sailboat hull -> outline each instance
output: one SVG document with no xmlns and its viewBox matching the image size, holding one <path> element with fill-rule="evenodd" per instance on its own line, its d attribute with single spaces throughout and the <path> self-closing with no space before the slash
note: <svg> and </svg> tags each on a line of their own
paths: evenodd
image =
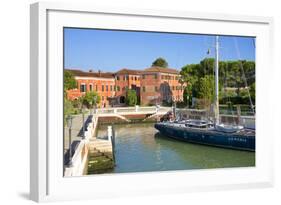
<svg viewBox="0 0 281 205">
<path fill-rule="evenodd" d="M 243 132 L 231 133 L 227 133 L 221 132 L 214 130 L 191 128 L 185 127 L 184 125 L 180 126 L 176 126 L 171 123 L 155 123 L 155 127 L 162 135 L 179 140 L 187 142 L 200 144 L 233 149 L 251 151 L 255 151 L 255 132 L 248 130 L 244 130 Z"/>
</svg>

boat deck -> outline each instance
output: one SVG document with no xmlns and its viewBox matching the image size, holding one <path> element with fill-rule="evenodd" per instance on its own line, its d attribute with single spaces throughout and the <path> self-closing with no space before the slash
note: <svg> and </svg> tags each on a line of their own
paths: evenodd
<svg viewBox="0 0 281 205">
<path fill-rule="evenodd" d="M 183 123 L 165 122 L 163 122 L 159 124 L 161 124 L 172 127 L 176 128 L 175 127 L 179 128 L 192 130 L 194 132 L 203 132 L 215 134 L 228 136 L 232 135 L 230 136 L 248 137 L 254 137 L 255 135 L 255 130 L 251 129 L 244 129 L 234 132 L 229 133 L 220 131 L 218 131 L 214 128 L 207 128 L 197 127 L 199 128 L 193 127 L 188 127 Z"/>
</svg>

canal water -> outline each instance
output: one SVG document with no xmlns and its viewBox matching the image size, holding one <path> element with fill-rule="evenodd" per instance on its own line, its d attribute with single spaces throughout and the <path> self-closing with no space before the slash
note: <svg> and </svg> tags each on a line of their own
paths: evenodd
<svg viewBox="0 0 281 205">
<path fill-rule="evenodd" d="M 152 123 L 144 123 L 140 124 L 125 124 L 113 125 L 116 133 L 115 144 L 115 155 L 116 165 L 113 171 L 109 172 L 120 173 L 157 171 L 180 170 L 215 168 L 246 167 L 255 166 L 255 152 L 240 151 L 193 144 L 179 141 L 168 138 L 159 134 Z M 97 133 L 98 137 L 105 137 L 107 133 L 107 125 L 100 125 Z"/>
</svg>

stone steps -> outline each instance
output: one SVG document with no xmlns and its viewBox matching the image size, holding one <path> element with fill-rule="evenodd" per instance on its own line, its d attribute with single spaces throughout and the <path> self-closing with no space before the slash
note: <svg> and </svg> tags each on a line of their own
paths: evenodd
<svg viewBox="0 0 281 205">
<path fill-rule="evenodd" d="M 106 145 L 111 146 L 112 145 L 111 142 L 89 142 L 89 145 L 99 146 L 100 145 Z"/>
<path fill-rule="evenodd" d="M 115 164 L 113 154 L 112 142 L 107 140 L 108 139 L 103 139 L 91 138 L 89 141 L 89 147 L 88 145 L 89 150 L 88 167 L 88 174 L 99 173 L 103 173 L 107 170 L 113 169 Z"/>
<path fill-rule="evenodd" d="M 90 144 L 89 148 L 92 149 L 98 149 L 96 150 L 103 149 L 112 149 L 112 147 L 108 145 L 103 145 L 97 146 L 93 145 L 91 146 Z"/>
<path fill-rule="evenodd" d="M 113 169 L 114 167 L 114 161 L 111 159 L 104 156 L 101 156 L 97 157 L 93 158 L 95 159 L 89 160 L 88 167 L 88 174 L 101 173 L 105 170 L 109 169 Z"/>
</svg>

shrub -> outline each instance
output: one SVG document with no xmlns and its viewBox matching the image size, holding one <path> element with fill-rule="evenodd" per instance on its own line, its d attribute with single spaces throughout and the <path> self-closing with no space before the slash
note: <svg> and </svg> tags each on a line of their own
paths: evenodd
<svg viewBox="0 0 281 205">
<path fill-rule="evenodd" d="M 137 103 L 137 95 L 135 90 L 129 89 L 127 92 L 126 100 L 125 100 L 127 105 L 130 106 L 135 106 Z"/>
</svg>

